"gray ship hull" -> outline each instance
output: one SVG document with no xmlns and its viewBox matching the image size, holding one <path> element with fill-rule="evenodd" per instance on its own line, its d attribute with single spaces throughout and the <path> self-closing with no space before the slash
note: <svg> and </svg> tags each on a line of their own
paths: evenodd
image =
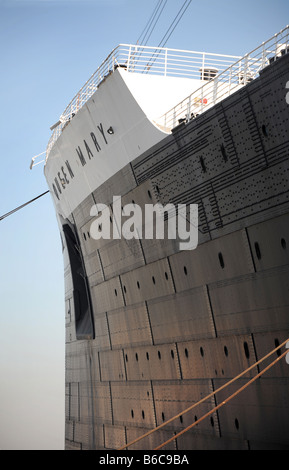
<svg viewBox="0 0 289 470">
<path fill-rule="evenodd" d="M 63 223 L 62 239 L 69 256 L 65 271 L 66 286 L 66 449 L 118 449 L 188 408 L 242 372 L 289 337 L 289 172 L 288 105 L 285 98 L 289 72 L 289 57 L 288 53 L 264 69 L 258 78 L 187 124 L 183 123 L 164 139 L 135 159 L 90 194 Z M 165 446 L 164 450 L 259 449 L 289 449 L 289 366 L 284 358 L 239 395 L 187 432 Z M 193 251 L 180 251 L 176 240 L 100 240 L 96 243 L 89 238 L 90 209 L 98 201 L 111 206 L 114 194 L 121 195 L 123 204 L 135 203 L 142 207 L 148 203 L 199 204 L 199 246 Z M 207 413 L 266 366 L 262 364 L 253 368 L 235 384 L 222 391 L 154 433 L 130 446 L 129 449 L 153 449 Z"/>
</svg>

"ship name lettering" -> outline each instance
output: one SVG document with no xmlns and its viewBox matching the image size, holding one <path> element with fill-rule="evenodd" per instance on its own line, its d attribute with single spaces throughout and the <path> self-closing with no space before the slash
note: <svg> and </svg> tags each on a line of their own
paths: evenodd
<svg viewBox="0 0 289 470">
<path fill-rule="evenodd" d="M 65 190 L 66 185 L 70 183 L 66 170 L 63 165 L 61 168 L 61 173 L 60 170 L 57 174 L 57 177 L 54 178 L 54 183 L 52 186 L 54 193 L 58 200 L 60 199 L 58 195 L 62 194 L 61 186 L 63 190 L 64 188 Z M 74 178 L 74 174 L 72 170 L 71 166 L 68 160 L 66 160 L 65 163 L 67 169 L 71 179 Z"/>
<path fill-rule="evenodd" d="M 53 185 L 53 190 L 58 200 L 59 200 L 59 194 L 61 194 L 61 189 L 58 181 L 57 178 L 54 178 L 55 186 L 53 183 L 52 187 Z"/>
<path fill-rule="evenodd" d="M 68 160 L 66 160 L 65 163 L 68 171 L 71 178 L 74 178 L 74 174 L 71 168 L 70 164 Z"/>
<path fill-rule="evenodd" d="M 86 165 L 86 159 L 84 155 L 80 146 L 78 145 L 76 149 L 77 154 L 82 166 Z M 94 133 L 95 132 L 90 132 L 90 136 L 92 140 L 97 151 L 97 152 L 101 152 L 101 147 Z M 108 143 L 102 123 L 96 126 L 106 145 L 108 144 Z M 90 147 L 84 138 L 83 142 L 86 149 L 87 155 L 89 160 L 94 157 L 93 153 Z"/>
<path fill-rule="evenodd" d="M 97 127 L 100 132 L 101 133 L 106 144 L 108 144 L 103 128 L 102 123 L 100 123 Z"/>
<path fill-rule="evenodd" d="M 86 155 L 83 151 L 80 145 L 75 148 L 78 158 L 82 166 L 85 166 L 87 162 L 87 159 L 91 160 L 94 156 L 93 151 L 94 147 L 97 152 L 101 152 L 102 149 L 99 140 L 102 137 L 105 144 L 109 144 L 108 143 L 102 123 L 98 123 L 97 127 L 99 134 L 97 137 L 94 132 L 90 132 L 90 135 L 93 145 L 91 149 L 91 141 L 89 144 L 84 138 L 83 140 L 84 146 L 86 150 Z M 57 172 L 57 175 L 54 179 L 52 186 L 53 191 L 57 199 L 60 200 L 60 196 L 62 192 L 74 177 L 75 176 L 70 163 L 67 159 L 64 164 L 66 165 L 61 167 L 60 171 Z"/>
<path fill-rule="evenodd" d="M 97 152 L 101 151 L 101 148 L 98 142 L 94 133 L 92 132 L 91 131 L 90 135 L 95 145 Z"/>
<path fill-rule="evenodd" d="M 79 145 L 77 149 L 76 147 L 76 151 L 78 155 L 80 161 L 83 167 L 86 163 L 86 161 L 84 157 L 81 149 Z"/>
</svg>

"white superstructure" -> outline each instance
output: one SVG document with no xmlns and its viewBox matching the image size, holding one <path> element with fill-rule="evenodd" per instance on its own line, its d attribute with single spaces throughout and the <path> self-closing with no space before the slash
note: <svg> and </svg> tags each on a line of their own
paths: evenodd
<svg viewBox="0 0 289 470">
<path fill-rule="evenodd" d="M 47 147 L 45 173 L 58 213 L 67 218 L 78 205 L 85 198 L 131 161 L 162 140 L 175 127 L 184 121 L 188 121 L 222 100 L 255 78 L 261 70 L 288 48 L 288 27 L 278 34 L 242 58 L 234 56 L 155 48 L 142 46 L 120 45 L 107 58 L 76 95 L 63 113 L 58 122 L 51 127 L 53 133 Z"/>
<path fill-rule="evenodd" d="M 128 46 L 128 55 L 123 58 L 123 46 L 119 46 L 107 59 L 71 102 L 53 128 L 53 133 L 48 145 L 45 168 L 45 173 L 58 213 L 66 219 L 81 201 L 128 163 L 163 139 L 171 131 L 160 123 L 158 118 L 174 105 L 181 101 L 207 81 L 207 69 L 214 69 L 217 63 L 220 68 L 227 67 L 228 63 L 235 61 L 237 57 L 171 50 L 153 50 L 139 46 Z"/>
</svg>

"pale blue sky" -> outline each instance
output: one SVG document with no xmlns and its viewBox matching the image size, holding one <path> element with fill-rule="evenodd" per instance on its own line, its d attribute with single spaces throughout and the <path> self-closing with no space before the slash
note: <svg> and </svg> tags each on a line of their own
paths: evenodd
<svg viewBox="0 0 289 470">
<path fill-rule="evenodd" d="M 1 127 L 0 216 L 47 190 L 42 164 L 29 171 L 31 157 L 44 151 L 50 136 L 50 126 L 55 123 L 74 95 L 114 47 L 120 43 L 136 43 L 159 0 L 0 0 L 0 44 L 1 72 L 0 79 Z M 64 291 L 61 243 L 51 198 L 47 195 L 0 223 L 0 378 L 0 449 L 64 449 Z M 237 55 L 248 52 L 289 24 L 289 0 L 193 0 L 184 16 L 166 45 L 168 47 Z M 185 0 L 168 0 L 162 16 L 148 43 L 152 46 L 158 45 Z"/>
</svg>

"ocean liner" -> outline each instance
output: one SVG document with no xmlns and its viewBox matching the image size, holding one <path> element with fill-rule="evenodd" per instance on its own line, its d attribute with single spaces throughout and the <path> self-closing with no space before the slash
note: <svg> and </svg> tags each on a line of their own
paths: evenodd
<svg viewBox="0 0 289 470">
<path fill-rule="evenodd" d="M 206 450 L 289 449 L 289 362 L 284 354 L 289 336 L 289 138 L 289 26 L 243 57 L 133 45 L 120 45 L 113 51 L 76 95 L 55 125 L 47 148 L 44 172 L 54 203 L 63 246 L 66 313 L 66 388 L 65 449 L 123 449 Z M 131 217 L 137 207 L 143 215 L 148 205 L 163 211 L 163 236 L 143 236 L 146 220 L 134 225 Z M 193 225 L 194 245 L 182 247 L 180 232 L 168 233 L 172 218 L 169 208 L 186 207 L 182 216 L 188 235 Z M 192 223 L 189 210 L 197 207 L 198 220 Z M 248 383 L 247 387 L 229 401 L 228 397 Z M 263 372 L 270 362 L 278 360 L 273 367 Z M 263 362 L 258 362 L 271 351 L 272 355 Z"/>
</svg>

